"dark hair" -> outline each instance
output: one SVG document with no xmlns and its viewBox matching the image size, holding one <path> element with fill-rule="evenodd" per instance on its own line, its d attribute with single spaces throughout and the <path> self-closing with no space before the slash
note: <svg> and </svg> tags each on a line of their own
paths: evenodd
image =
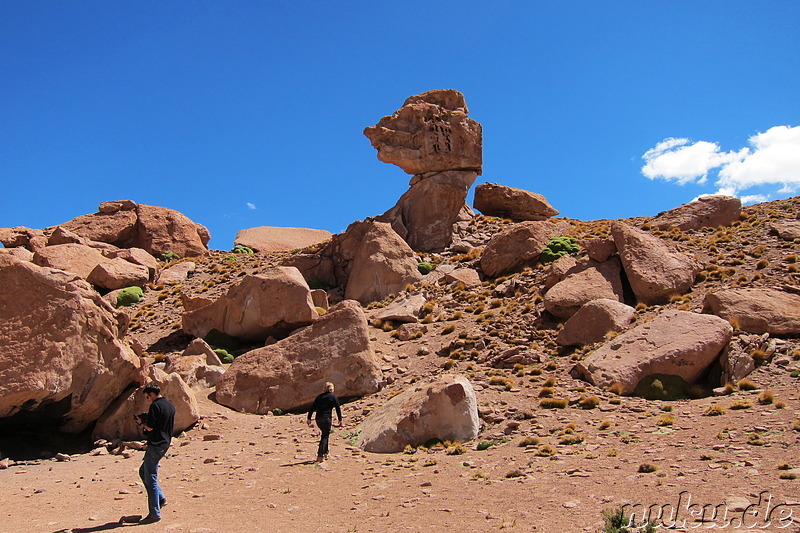
<svg viewBox="0 0 800 533">
<path fill-rule="evenodd" d="M 160 395 L 161 391 L 159 385 L 153 382 L 151 382 L 146 385 L 143 390 L 143 394 L 153 393 L 157 395 L 157 396 Z"/>
</svg>

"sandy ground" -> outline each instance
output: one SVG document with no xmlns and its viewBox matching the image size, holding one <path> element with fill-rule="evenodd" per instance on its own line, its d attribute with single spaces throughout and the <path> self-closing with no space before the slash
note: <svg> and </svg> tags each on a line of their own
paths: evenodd
<svg viewBox="0 0 800 533">
<path fill-rule="evenodd" d="M 770 505 L 772 524 L 751 516 L 745 522 L 759 531 L 800 531 L 800 479 L 781 479 L 781 474 L 798 472 L 800 432 L 791 426 L 800 415 L 796 384 L 772 389 L 788 405 L 782 409 L 756 402 L 758 392 L 740 392 L 726 398 L 671 402 L 674 425 L 658 426 L 662 403 L 624 397 L 618 406 L 604 400 L 598 409 L 536 410 L 535 416 L 509 431 L 510 419 L 484 430 L 480 440 L 509 440 L 479 452 L 471 442 L 464 454 L 420 450 L 413 454 L 368 454 L 349 445 L 348 438 L 363 414 L 373 407 L 363 402 L 345 404 L 345 427 L 333 430 L 331 459 L 320 466 L 313 464 L 319 432 L 304 425 L 304 415 L 265 416 L 236 413 L 201 396 L 202 420 L 198 427 L 175 439 L 167 458 L 161 462 L 160 480 L 168 499 L 161 523 L 143 526 L 119 523 L 121 516 L 146 513 L 146 496 L 137 474 L 143 452 L 133 451 L 131 457 L 84 454 L 71 456 L 69 460 L 11 461 L 8 469 L 0 470 L 0 533 L 33 532 L 88 532 L 132 528 L 137 531 L 200 532 L 413 531 L 448 528 L 477 531 L 499 530 L 561 532 L 597 531 L 602 525 L 601 511 L 627 503 L 662 507 L 662 523 L 669 523 L 673 507 L 679 507 L 678 531 L 715 529 L 735 530 L 747 504 L 764 515 Z M 486 389 L 478 393 L 484 404 L 502 408 L 536 401 L 532 393 Z M 726 405 L 736 399 L 751 399 L 753 407 L 713 417 L 700 415 L 711 402 Z M 570 422 L 584 442 L 561 445 L 563 430 Z M 558 452 L 549 458 L 537 455 L 542 444 L 551 444 Z M 539 436 L 540 445 L 518 446 L 525 436 Z M 639 473 L 643 462 L 657 467 L 654 473 Z M 753 432 L 759 434 L 763 445 L 750 444 Z M 613 424 L 601 430 L 603 421 Z"/>
</svg>

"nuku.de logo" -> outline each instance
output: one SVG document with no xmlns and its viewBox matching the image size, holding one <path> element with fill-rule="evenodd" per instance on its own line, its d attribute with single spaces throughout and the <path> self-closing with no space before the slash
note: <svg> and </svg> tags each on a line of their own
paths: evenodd
<svg viewBox="0 0 800 533">
<path fill-rule="evenodd" d="M 769 491 L 762 491 L 758 496 L 758 500 L 743 509 L 731 510 L 726 503 L 716 504 L 692 503 L 692 495 L 687 491 L 683 491 L 678 494 L 677 503 L 653 504 L 646 506 L 642 504 L 626 504 L 621 507 L 627 516 L 630 512 L 627 528 L 642 528 L 649 524 L 654 528 L 675 529 L 697 529 L 758 530 L 768 527 L 783 529 L 795 525 L 800 525 L 800 504 L 792 503 L 775 503 Z"/>
</svg>

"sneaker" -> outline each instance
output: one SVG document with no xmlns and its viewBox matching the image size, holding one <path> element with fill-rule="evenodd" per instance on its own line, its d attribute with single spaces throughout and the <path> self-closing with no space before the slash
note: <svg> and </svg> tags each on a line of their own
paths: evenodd
<svg viewBox="0 0 800 533">
<path fill-rule="evenodd" d="M 140 525 L 150 524 L 159 522 L 161 519 L 161 517 L 148 514 L 145 518 L 141 519 L 138 523 Z"/>
</svg>

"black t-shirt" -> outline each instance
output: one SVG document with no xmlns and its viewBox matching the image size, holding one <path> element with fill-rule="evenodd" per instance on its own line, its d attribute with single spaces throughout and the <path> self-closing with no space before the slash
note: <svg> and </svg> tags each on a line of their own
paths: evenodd
<svg viewBox="0 0 800 533">
<path fill-rule="evenodd" d="M 147 416 L 146 426 L 153 428 L 151 431 L 145 431 L 147 438 L 147 444 L 151 446 L 165 447 L 169 447 L 173 433 L 175 409 L 173 405 L 164 397 L 159 397 L 151 403 Z"/>
<path fill-rule="evenodd" d="M 342 418 L 339 399 L 331 392 L 325 392 L 316 397 L 308 414 L 308 419 L 310 420 L 314 411 L 318 412 L 316 418 L 332 418 L 332 411 L 335 407 L 338 418 L 340 421 Z"/>
</svg>

